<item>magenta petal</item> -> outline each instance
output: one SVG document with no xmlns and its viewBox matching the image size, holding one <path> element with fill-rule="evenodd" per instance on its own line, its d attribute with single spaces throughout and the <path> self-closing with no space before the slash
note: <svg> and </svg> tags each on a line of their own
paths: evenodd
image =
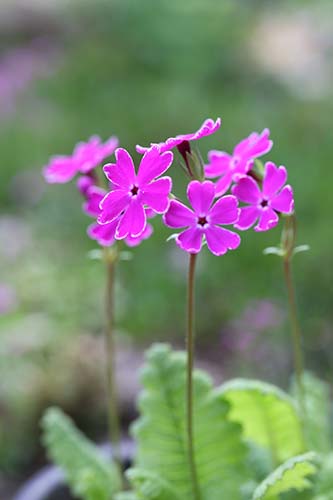
<svg viewBox="0 0 333 500">
<path fill-rule="evenodd" d="M 79 177 L 76 184 L 79 191 L 83 196 L 86 196 L 87 193 L 90 187 L 91 188 L 94 184 L 94 178 L 88 175 L 83 175 Z"/>
<path fill-rule="evenodd" d="M 144 230 L 141 234 L 140 236 L 136 237 L 127 236 L 125 239 L 126 244 L 130 247 L 134 247 L 139 245 L 142 241 L 147 239 L 152 235 L 153 231 L 151 224 L 147 224 Z"/>
<path fill-rule="evenodd" d="M 170 177 L 163 177 L 156 180 L 145 186 L 141 195 L 141 199 L 142 203 L 147 205 L 157 213 L 164 213 L 168 209 L 169 203 L 169 199 L 168 197 L 171 191 L 172 187 L 172 181 Z"/>
<path fill-rule="evenodd" d="M 259 216 L 259 223 L 254 227 L 255 231 L 260 232 L 269 230 L 273 228 L 277 225 L 279 220 L 278 216 L 274 210 L 269 207 L 267 207 L 260 211 L 261 212 Z"/>
<path fill-rule="evenodd" d="M 117 227 L 116 234 L 116 239 L 122 239 L 128 236 L 133 237 L 137 237 L 141 235 L 145 228 L 146 224 L 146 216 L 145 211 L 141 202 L 137 199 L 132 198 L 128 207 L 124 214 L 121 218 Z"/>
<path fill-rule="evenodd" d="M 250 177 L 243 177 L 232 189 L 232 193 L 241 201 L 247 203 L 254 204 L 258 203 L 259 199 L 260 199 L 261 195 L 259 188 L 256 182 Z"/>
<path fill-rule="evenodd" d="M 89 215 L 94 217 L 98 217 L 101 211 L 100 206 L 101 201 L 102 201 L 106 194 L 105 190 L 96 186 L 91 186 L 86 193 L 87 201 L 84 203 L 83 208 L 84 212 Z"/>
<path fill-rule="evenodd" d="M 197 216 L 204 216 L 208 214 L 209 210 L 214 198 L 215 192 L 215 187 L 213 182 L 209 181 L 200 182 L 195 180 L 190 182 L 187 189 L 187 195 L 190 202 Z"/>
<path fill-rule="evenodd" d="M 110 223 L 101 225 L 102 224 L 94 223 L 89 226 L 87 231 L 88 235 L 91 239 L 95 240 L 102 246 L 110 246 L 114 243 L 115 239 L 115 232 L 118 222 L 118 218 Z"/>
<path fill-rule="evenodd" d="M 224 152 L 216 151 L 210 151 L 208 154 L 209 165 L 208 163 L 205 167 L 205 173 L 206 177 L 211 178 L 217 177 L 225 173 L 229 170 L 231 157 L 230 155 Z"/>
<path fill-rule="evenodd" d="M 216 182 L 215 187 L 215 196 L 218 197 L 223 195 L 227 192 L 231 185 L 233 180 L 233 176 L 232 172 L 229 172 L 224 175 Z"/>
<path fill-rule="evenodd" d="M 291 185 L 286 185 L 276 196 L 271 199 L 270 205 L 273 209 L 283 213 L 289 214 L 293 212 L 294 207 L 294 203 L 293 192 Z"/>
<path fill-rule="evenodd" d="M 210 211 L 209 216 L 209 221 L 213 224 L 232 224 L 237 222 L 239 216 L 238 201 L 236 197 L 231 195 L 229 195 L 221 198 L 216 202 Z"/>
<path fill-rule="evenodd" d="M 208 248 L 213 254 L 218 256 L 225 254 L 228 250 L 235 249 L 240 245 L 241 240 L 238 234 L 223 228 L 216 226 L 210 226 L 205 230 L 205 234 Z"/>
<path fill-rule="evenodd" d="M 197 217 L 195 215 L 192 210 L 191 210 L 180 202 L 176 200 L 171 200 L 168 210 L 164 215 L 163 218 L 164 223 L 169 227 L 178 228 L 190 226 L 196 224 Z"/>
<path fill-rule="evenodd" d="M 241 208 L 239 219 L 238 220 L 236 225 L 235 223 L 235 228 L 242 230 L 246 230 L 250 228 L 256 221 L 261 213 L 260 208 L 259 210 L 257 206 L 247 206 Z"/>
<path fill-rule="evenodd" d="M 109 164 L 105 165 L 103 169 L 107 178 L 117 187 L 120 187 L 124 189 L 128 189 L 135 183 L 136 177 L 135 170 L 132 158 L 126 150 L 121 148 L 118 148 L 115 153 L 116 159 L 116 164 Z"/>
<path fill-rule="evenodd" d="M 72 157 L 66 156 L 58 156 L 51 158 L 50 163 L 43 169 L 43 173 L 45 180 L 49 183 L 65 183 L 71 180 L 75 176 L 79 169 L 79 166 L 76 161 L 74 161 Z"/>
<path fill-rule="evenodd" d="M 141 161 L 140 164 L 137 177 L 137 181 L 142 188 L 148 183 L 157 177 L 161 175 L 168 169 L 171 164 L 173 160 L 173 154 L 170 152 L 166 152 L 160 155 L 158 148 L 154 147 L 147 151 Z"/>
<path fill-rule="evenodd" d="M 104 197 L 100 204 L 101 213 L 97 221 L 101 224 L 104 224 L 110 222 L 120 215 L 125 209 L 128 205 L 130 200 L 130 195 L 125 191 L 121 189 L 117 189 L 110 192 Z"/>
<path fill-rule="evenodd" d="M 177 245 L 182 249 L 190 253 L 197 253 L 201 250 L 202 240 L 202 231 L 196 227 L 191 227 L 178 235 L 176 239 Z"/>
<path fill-rule="evenodd" d="M 263 182 L 263 195 L 268 198 L 270 198 L 280 190 L 285 183 L 287 179 L 287 172 L 286 168 L 282 166 L 278 167 L 272 162 L 267 162 L 265 165 L 265 172 Z"/>
<path fill-rule="evenodd" d="M 234 149 L 234 154 L 240 156 L 244 158 L 256 158 L 265 154 L 271 150 L 273 143 L 269 138 L 270 130 L 265 128 L 261 134 L 255 132 L 251 134 L 245 139 L 240 142 Z"/>
</svg>

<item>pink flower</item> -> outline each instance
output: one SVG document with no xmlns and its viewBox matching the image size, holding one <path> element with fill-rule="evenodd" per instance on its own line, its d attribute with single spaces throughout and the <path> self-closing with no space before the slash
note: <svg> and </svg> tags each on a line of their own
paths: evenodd
<svg viewBox="0 0 333 500">
<path fill-rule="evenodd" d="M 180 202 L 175 200 L 170 201 L 170 206 L 163 218 L 166 225 L 173 228 L 182 228 L 186 227 L 189 228 L 177 235 L 176 240 L 177 245 L 182 249 L 190 253 L 198 253 L 201 249 L 204 236 L 209 250 L 217 256 L 225 254 L 228 250 L 237 248 L 240 243 L 240 239 L 239 235 L 229 230 L 220 227 L 220 225 L 234 224 L 238 220 L 239 212 L 237 199 L 231 195 L 222 197 L 212 206 L 215 195 L 215 185 L 210 181 L 206 181 L 202 183 L 198 181 L 191 181 L 188 186 L 187 193 L 188 198 L 194 210 L 192 210 Z"/>
<path fill-rule="evenodd" d="M 282 166 L 278 167 L 272 162 L 265 163 L 265 172 L 261 191 L 257 183 L 252 177 L 248 176 L 243 178 L 233 187 L 232 192 L 239 200 L 250 205 L 242 208 L 239 220 L 235 227 L 241 230 L 245 230 L 254 225 L 257 220 L 260 222 L 254 227 L 255 231 L 266 231 L 276 226 L 279 220 L 278 213 L 281 212 L 287 214 L 292 214 L 294 206 L 293 191 L 290 185 L 283 186 L 287 179 L 287 172 L 286 168 Z"/>
<path fill-rule="evenodd" d="M 101 212 L 98 218 L 100 224 L 110 223 L 119 217 L 115 235 L 115 239 L 122 239 L 129 236 L 135 238 L 141 235 L 146 226 L 146 213 L 145 208 L 151 208 L 154 212 L 162 214 L 169 208 L 169 196 L 172 186 L 171 178 L 166 176 L 156 179 L 168 169 L 172 162 L 174 155 L 170 152 L 160 154 L 158 148 L 152 148 L 142 158 L 137 175 L 131 157 L 125 149 L 120 148 L 116 150 L 116 163 L 105 165 L 104 170 L 107 178 L 115 188 L 107 194 L 100 203 Z"/>
<path fill-rule="evenodd" d="M 115 242 L 115 235 L 120 216 L 111 222 L 102 225 L 95 222 L 88 227 L 87 233 L 90 238 L 97 241 L 102 246 L 109 247 Z M 96 186 L 90 186 L 85 193 L 86 201 L 83 206 L 83 210 L 89 215 L 93 217 L 97 217 L 101 214 L 100 203 L 107 193 L 105 190 Z M 136 237 L 127 236 L 125 240 L 126 245 L 132 247 L 139 245 L 143 240 L 149 238 L 154 230 L 151 225 L 147 224 L 140 236 Z M 146 210 L 146 215 L 148 218 L 154 215 L 152 211 Z"/>
<path fill-rule="evenodd" d="M 69 181 L 78 173 L 86 174 L 90 172 L 114 152 L 115 149 L 118 145 L 118 140 L 116 137 L 112 137 L 103 144 L 98 136 L 92 136 L 87 143 L 82 142 L 77 144 L 72 155 L 70 156 L 58 156 L 52 157 L 48 165 L 44 168 L 43 173 L 45 178 L 48 183 L 65 183 Z"/>
<path fill-rule="evenodd" d="M 209 164 L 205 168 L 205 177 L 212 178 L 220 177 L 216 184 L 216 197 L 224 194 L 229 188 L 232 182 L 236 182 L 250 171 L 253 166 L 254 159 L 261 156 L 270 151 L 272 147 L 273 143 L 269 138 L 269 129 L 264 129 L 261 134 L 254 132 L 235 146 L 232 156 L 225 152 L 213 150 L 208 153 Z"/>
<path fill-rule="evenodd" d="M 168 139 L 164 142 L 158 143 L 151 143 L 150 147 L 143 147 L 139 145 L 135 146 L 138 153 L 143 154 L 148 151 L 151 147 L 156 146 L 159 148 L 160 153 L 170 150 L 178 146 L 183 142 L 187 142 L 197 140 L 201 138 L 212 134 L 220 128 L 221 124 L 221 120 L 219 117 L 215 122 L 211 119 L 205 120 L 199 129 L 194 133 L 178 135 L 174 137 Z"/>
</svg>

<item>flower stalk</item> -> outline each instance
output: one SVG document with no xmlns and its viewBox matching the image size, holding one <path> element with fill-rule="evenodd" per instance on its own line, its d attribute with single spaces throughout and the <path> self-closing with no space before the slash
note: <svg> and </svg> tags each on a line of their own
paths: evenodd
<svg viewBox="0 0 333 500">
<path fill-rule="evenodd" d="M 105 299 L 106 325 L 105 335 L 107 355 L 106 367 L 107 371 L 108 393 L 108 423 L 109 437 L 112 448 L 114 461 L 121 467 L 121 460 L 120 439 L 121 437 L 120 424 L 115 367 L 115 363 L 116 353 L 114 335 L 114 299 L 115 277 L 116 264 L 118 257 L 117 251 L 114 247 L 112 250 L 105 248 L 104 257 L 106 266 L 107 276 Z"/>
<path fill-rule="evenodd" d="M 188 449 L 188 456 L 191 478 L 193 489 L 193 494 L 194 500 L 200 500 L 201 497 L 198 480 L 195 459 L 193 421 L 193 375 L 194 353 L 194 288 L 195 278 L 196 254 L 190 254 L 188 278 L 188 290 L 187 313 L 187 332 L 186 339 L 187 361 L 186 397 L 186 419 L 187 427 Z"/>
<path fill-rule="evenodd" d="M 304 416 L 305 408 L 303 379 L 304 365 L 302 346 L 302 335 L 297 312 L 296 297 L 294 282 L 292 277 L 291 262 L 294 252 L 296 237 L 296 219 L 294 213 L 292 215 L 286 218 L 285 225 L 282 234 L 283 265 L 284 271 L 284 275 L 287 292 L 289 311 L 289 316 L 291 328 L 293 347 L 294 364 L 296 376 L 297 390 L 300 408 Z"/>
</svg>

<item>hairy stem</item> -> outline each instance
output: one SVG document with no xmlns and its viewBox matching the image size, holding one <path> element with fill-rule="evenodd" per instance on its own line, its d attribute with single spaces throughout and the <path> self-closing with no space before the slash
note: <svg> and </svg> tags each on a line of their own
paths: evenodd
<svg viewBox="0 0 333 500">
<path fill-rule="evenodd" d="M 304 390 L 302 378 L 304 367 L 302 348 L 302 337 L 297 312 L 295 289 L 292 277 L 290 259 L 291 258 L 285 257 L 284 262 L 284 274 L 287 291 L 289 308 L 289 314 L 291 326 L 293 346 L 294 366 L 295 366 L 297 389 L 301 412 L 305 412 L 304 399 Z"/>
<path fill-rule="evenodd" d="M 117 257 L 115 253 L 105 251 L 105 258 L 107 274 L 107 278 L 105 298 L 106 324 L 106 338 L 107 360 L 108 397 L 108 424 L 110 441 L 112 445 L 113 457 L 120 467 L 121 464 L 120 439 L 121 436 L 120 429 L 120 420 L 119 415 L 117 391 L 115 371 L 115 357 L 114 326 L 114 297 L 115 275 L 115 270 Z"/>
<path fill-rule="evenodd" d="M 187 359 L 186 408 L 187 435 L 188 439 L 188 456 L 191 478 L 193 489 L 194 500 L 200 500 L 200 491 L 199 487 L 195 460 L 193 428 L 193 372 L 194 350 L 194 290 L 195 274 L 196 254 L 190 254 L 188 278 L 188 291 L 187 314 L 187 333 L 186 337 Z"/>
</svg>

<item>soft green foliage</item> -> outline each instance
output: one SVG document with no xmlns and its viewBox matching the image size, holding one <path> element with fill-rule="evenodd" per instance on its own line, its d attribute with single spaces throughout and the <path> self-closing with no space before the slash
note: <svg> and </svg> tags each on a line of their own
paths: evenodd
<svg viewBox="0 0 333 500">
<path fill-rule="evenodd" d="M 305 398 L 304 405 L 305 407 L 302 413 L 304 424 L 304 429 L 306 442 L 308 449 L 323 452 L 328 452 L 331 448 L 330 415 L 330 389 L 328 384 L 311 373 L 307 372 L 303 376 L 302 380 Z M 292 382 L 292 392 L 296 400 L 299 400 L 296 382 Z"/>
<path fill-rule="evenodd" d="M 244 434 L 247 439 L 270 450 L 273 463 L 278 464 L 291 457 L 304 451 L 301 425 L 295 404 L 288 395 L 273 385 L 257 381 L 242 379 L 236 379 L 223 385 L 219 391 L 220 397 L 226 399 L 231 404 L 230 419 L 241 424 L 244 430 Z"/>
<path fill-rule="evenodd" d="M 290 458 L 269 475 L 258 487 L 253 494 L 253 500 L 277 500 L 280 494 L 293 490 L 301 491 L 310 488 L 312 484 L 308 477 L 316 473 L 317 467 L 315 463 L 316 459 L 316 453 L 310 452 L 305 454 Z"/>
<path fill-rule="evenodd" d="M 172 486 L 167 482 L 156 474 L 138 468 L 130 469 L 127 474 L 129 480 L 133 486 L 139 498 L 147 500 L 181 500 L 181 498 Z"/>
<path fill-rule="evenodd" d="M 193 499 L 193 493 L 191 488 L 190 473 L 187 451 L 187 441 L 185 425 L 185 388 L 186 362 L 184 353 L 173 353 L 167 345 L 157 345 L 148 351 L 147 362 L 143 372 L 142 380 L 144 387 L 139 403 L 141 415 L 133 428 L 133 434 L 137 440 L 138 452 L 136 464 L 139 468 L 155 474 L 172 485 L 182 500 Z M 241 440 L 241 429 L 239 425 L 231 422 L 227 419 L 229 405 L 213 388 L 211 381 L 204 373 L 196 371 L 194 375 L 194 431 L 195 453 L 199 483 L 203 500 L 239 499 L 241 486 L 247 479 L 245 464 L 246 449 Z"/>
<path fill-rule="evenodd" d="M 333 453 L 322 456 L 320 462 L 320 468 L 316 477 L 314 488 L 314 495 L 313 500 L 333 500 Z"/>
<path fill-rule="evenodd" d="M 121 479 L 118 469 L 115 464 L 104 459 L 98 449 L 76 428 L 71 420 L 58 408 L 50 408 L 43 418 L 42 424 L 44 432 L 44 440 L 48 453 L 54 462 L 62 468 L 66 476 L 67 481 L 74 494 L 85 500 L 110 500 L 116 492 L 120 491 L 121 485 Z"/>
</svg>

